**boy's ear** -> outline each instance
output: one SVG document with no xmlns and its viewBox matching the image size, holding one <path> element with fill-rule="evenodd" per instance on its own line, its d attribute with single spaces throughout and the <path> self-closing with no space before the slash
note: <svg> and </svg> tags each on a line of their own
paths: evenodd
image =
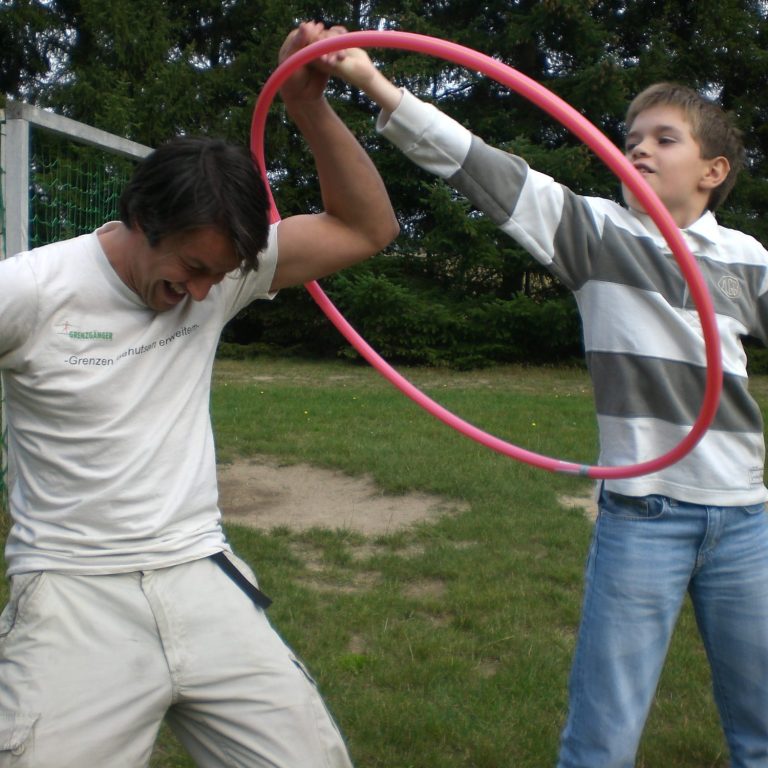
<svg viewBox="0 0 768 768">
<path fill-rule="evenodd" d="M 702 189 L 714 189 L 724 182 L 730 171 L 730 164 L 727 158 L 723 156 L 719 156 L 707 161 L 707 166 L 700 182 Z"/>
</svg>

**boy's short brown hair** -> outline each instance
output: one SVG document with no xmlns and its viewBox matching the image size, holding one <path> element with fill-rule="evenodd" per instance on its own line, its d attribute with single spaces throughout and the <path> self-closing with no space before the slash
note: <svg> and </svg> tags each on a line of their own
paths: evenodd
<svg viewBox="0 0 768 768">
<path fill-rule="evenodd" d="M 638 94 L 630 104 L 626 115 L 625 124 L 629 128 L 640 113 L 657 106 L 673 106 L 681 109 L 691 127 L 692 135 L 699 145 L 702 159 L 710 159 L 720 156 L 726 157 L 730 165 L 730 170 L 724 182 L 711 191 L 707 208 L 714 211 L 723 203 L 734 186 L 739 172 L 744 164 L 744 148 L 741 131 L 737 128 L 728 114 L 717 104 L 707 99 L 693 89 L 675 83 L 661 82 L 648 87 Z"/>
</svg>

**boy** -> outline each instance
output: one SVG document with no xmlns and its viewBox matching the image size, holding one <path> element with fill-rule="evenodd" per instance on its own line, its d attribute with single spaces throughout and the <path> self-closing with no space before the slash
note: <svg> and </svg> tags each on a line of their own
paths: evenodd
<svg viewBox="0 0 768 768">
<path fill-rule="evenodd" d="M 558 768 L 627 768 L 632 765 L 685 591 L 689 591 L 712 670 L 714 692 L 734 768 L 768 767 L 768 519 L 765 508 L 763 425 L 759 409 L 747 390 L 746 358 L 740 338 L 747 333 L 768 342 L 768 252 L 750 236 L 718 226 L 712 212 L 731 190 L 744 154 L 739 133 L 719 108 L 689 89 L 663 82 L 645 90 L 629 105 L 626 155 L 668 208 L 699 263 L 713 295 L 722 343 L 724 387 L 720 408 L 710 430 L 691 453 L 674 466 L 646 477 L 604 482 L 600 489 L 598 518 L 587 563 L 582 619 L 570 681 L 568 718 L 562 736 Z M 665 240 L 631 193 L 623 190 L 628 209 L 609 200 L 582 197 L 529 167 L 522 159 L 490 147 L 434 107 L 397 88 L 376 70 L 363 50 L 350 49 L 333 72 L 364 92 L 383 109 L 376 127 L 417 164 L 447 180 L 574 291 L 583 321 L 586 356 L 594 387 L 600 438 L 600 464 L 629 465 L 666 453 L 688 432 L 700 405 L 706 366 L 702 332 L 685 284 Z"/>
</svg>

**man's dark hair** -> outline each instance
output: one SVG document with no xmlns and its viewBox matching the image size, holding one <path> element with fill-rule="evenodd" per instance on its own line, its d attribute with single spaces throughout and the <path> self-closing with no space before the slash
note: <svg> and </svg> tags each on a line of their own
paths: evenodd
<svg viewBox="0 0 768 768">
<path fill-rule="evenodd" d="M 246 148 L 218 139 L 199 137 L 178 137 L 157 148 L 138 165 L 120 198 L 120 218 L 127 227 L 139 227 L 153 247 L 165 236 L 204 227 L 214 227 L 231 238 L 244 272 L 257 267 L 257 254 L 266 246 L 269 224 L 267 191 L 256 162 Z"/>
</svg>

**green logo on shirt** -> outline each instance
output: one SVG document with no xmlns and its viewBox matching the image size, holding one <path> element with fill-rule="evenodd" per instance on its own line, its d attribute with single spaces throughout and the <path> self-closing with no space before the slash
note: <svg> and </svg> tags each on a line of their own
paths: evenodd
<svg viewBox="0 0 768 768">
<path fill-rule="evenodd" d="M 109 331 L 93 330 L 80 330 L 80 327 L 74 325 L 67 320 L 56 324 L 58 334 L 67 336 L 72 339 L 87 340 L 105 340 L 109 341 L 113 340 L 113 332 Z"/>
<path fill-rule="evenodd" d="M 112 332 L 104 331 L 70 331 L 68 334 L 69 338 L 80 339 L 95 339 L 112 340 L 113 336 Z"/>
</svg>

